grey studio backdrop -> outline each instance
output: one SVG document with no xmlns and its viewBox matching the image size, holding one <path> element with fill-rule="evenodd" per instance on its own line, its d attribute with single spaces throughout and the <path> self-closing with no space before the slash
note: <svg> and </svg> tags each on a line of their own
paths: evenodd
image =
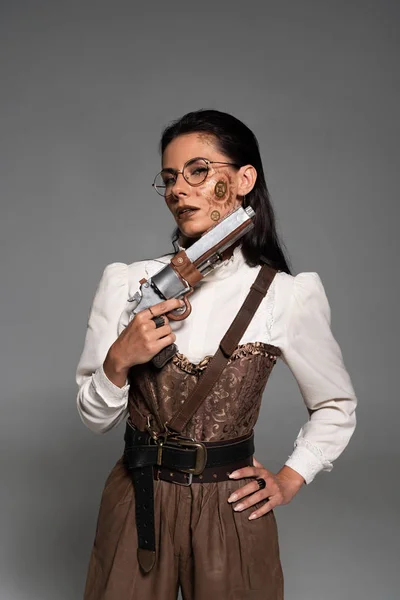
<svg viewBox="0 0 400 600">
<path fill-rule="evenodd" d="M 98 437 L 83 426 L 75 409 L 75 368 L 82 350 L 90 304 L 105 265 L 114 261 L 131 262 L 168 253 L 174 221 L 150 185 L 159 166 L 158 141 L 163 125 L 190 110 L 205 107 L 229 111 L 246 122 L 257 134 L 280 231 L 296 272 L 315 271 L 321 275 L 332 309 L 332 324 L 359 399 L 358 425 L 352 441 L 330 474 L 322 473 L 288 505 L 276 509 L 287 600 L 395 600 L 398 596 L 399 519 L 398 364 L 398 248 L 399 99 L 398 42 L 399 4 L 395 2 L 237 2 L 163 3 L 47 1 L 2 1 L 0 5 L 1 61 L 1 358 L 1 600 L 72 600 L 81 599 L 103 483 L 122 450 L 123 427 Z M 295 437 L 307 414 L 294 378 L 283 364 L 278 364 L 268 385 L 257 430 L 256 455 L 270 470 L 278 470 L 291 452 Z"/>
</svg>

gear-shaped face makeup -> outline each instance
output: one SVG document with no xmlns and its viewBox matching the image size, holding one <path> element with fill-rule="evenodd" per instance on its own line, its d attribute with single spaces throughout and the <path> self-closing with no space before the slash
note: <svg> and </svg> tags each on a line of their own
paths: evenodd
<svg viewBox="0 0 400 600">
<path fill-rule="evenodd" d="M 216 184 L 214 189 L 216 197 L 219 198 L 223 198 L 225 195 L 227 190 L 226 183 L 223 181 L 218 181 Z"/>
<path fill-rule="evenodd" d="M 196 134 L 187 134 L 174 139 L 166 148 L 163 155 L 162 167 L 165 171 L 172 170 L 181 171 L 184 165 L 191 161 L 195 157 L 204 157 L 210 163 L 204 181 L 197 185 L 192 185 L 180 172 L 176 178 L 171 193 L 165 200 L 175 218 L 182 235 L 191 238 L 196 238 L 218 222 L 240 205 L 240 200 L 238 196 L 238 169 L 231 157 L 222 154 L 212 138 L 205 138 Z M 180 212 L 184 207 L 188 209 Z"/>
<path fill-rule="evenodd" d="M 217 221 L 219 220 L 221 216 L 218 210 L 213 210 L 210 215 L 210 216 L 213 221 Z"/>
<path fill-rule="evenodd" d="M 207 202 L 210 208 L 209 214 L 212 220 L 214 220 L 211 215 L 217 211 L 223 216 L 232 210 L 235 206 L 235 201 L 236 195 L 234 192 L 234 185 L 233 180 L 229 172 L 220 173 L 211 175 L 204 185 L 203 196 Z"/>
</svg>

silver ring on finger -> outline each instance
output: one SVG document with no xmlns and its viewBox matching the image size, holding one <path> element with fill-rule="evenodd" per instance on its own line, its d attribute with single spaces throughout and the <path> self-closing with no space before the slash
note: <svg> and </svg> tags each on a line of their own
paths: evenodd
<svg viewBox="0 0 400 600">
<path fill-rule="evenodd" d="M 155 321 L 156 328 L 162 327 L 164 324 L 164 317 L 162 316 L 157 316 L 153 318 L 154 323 Z"/>
</svg>

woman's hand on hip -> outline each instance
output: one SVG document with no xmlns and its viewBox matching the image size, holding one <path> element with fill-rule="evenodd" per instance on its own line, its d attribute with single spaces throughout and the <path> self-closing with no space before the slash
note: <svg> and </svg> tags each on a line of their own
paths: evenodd
<svg viewBox="0 0 400 600">
<path fill-rule="evenodd" d="M 254 477 L 254 481 L 248 483 L 244 486 L 234 491 L 228 499 L 228 502 L 235 503 L 233 507 L 234 511 L 241 511 L 253 506 L 265 499 L 265 504 L 249 515 L 248 519 L 255 519 L 267 513 L 277 506 L 287 504 L 291 501 L 305 482 L 304 478 L 298 473 L 286 465 L 276 474 L 269 471 L 253 457 L 253 466 L 244 467 L 235 471 L 230 474 L 230 478 L 235 479 Z M 265 482 L 265 487 L 261 490 L 256 479 L 263 479 Z"/>
</svg>

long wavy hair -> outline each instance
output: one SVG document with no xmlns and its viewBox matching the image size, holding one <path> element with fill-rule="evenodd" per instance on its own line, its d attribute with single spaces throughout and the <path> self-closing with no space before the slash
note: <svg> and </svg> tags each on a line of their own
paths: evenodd
<svg viewBox="0 0 400 600">
<path fill-rule="evenodd" d="M 204 109 L 188 113 L 167 126 L 162 133 L 160 144 L 160 150 L 162 155 L 169 143 L 180 135 L 192 133 L 208 134 L 214 137 L 216 148 L 226 156 L 228 160 L 242 166 L 250 163 L 257 171 L 257 178 L 254 187 L 246 196 L 244 207 L 250 205 L 255 212 L 254 227 L 241 238 L 242 250 L 245 259 L 248 265 L 253 267 L 266 262 L 273 268 L 291 274 L 291 270 L 284 245 L 280 240 L 276 228 L 275 216 L 265 178 L 258 142 L 253 132 L 240 120 L 229 114 L 215 110 Z M 180 230 L 177 226 L 172 235 L 172 242 L 175 252 L 179 251 L 178 241 L 181 236 Z"/>
</svg>

